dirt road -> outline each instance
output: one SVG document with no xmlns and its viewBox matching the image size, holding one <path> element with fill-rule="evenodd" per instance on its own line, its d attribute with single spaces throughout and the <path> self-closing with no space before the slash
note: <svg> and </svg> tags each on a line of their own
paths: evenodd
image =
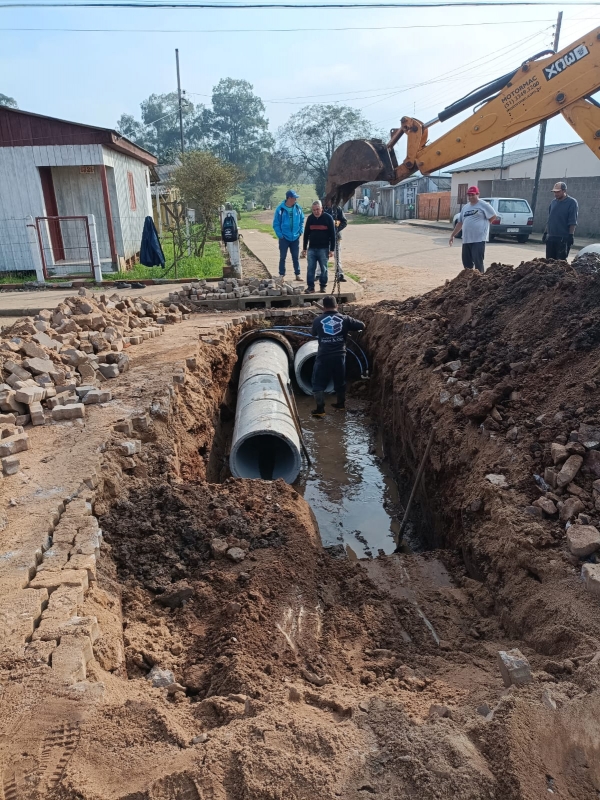
<svg viewBox="0 0 600 800">
<path fill-rule="evenodd" d="M 345 270 L 366 280 L 363 303 L 369 303 L 384 299 L 404 299 L 410 296 L 424 293 L 455 277 L 462 270 L 460 241 L 456 241 L 453 247 L 449 247 L 447 233 L 433 229 L 422 229 L 402 224 L 350 224 L 343 233 L 343 262 Z M 507 241 L 487 243 L 485 267 L 497 262 L 518 266 L 521 262 L 544 256 L 545 248 L 541 245 L 531 244 L 521 245 Z"/>
</svg>

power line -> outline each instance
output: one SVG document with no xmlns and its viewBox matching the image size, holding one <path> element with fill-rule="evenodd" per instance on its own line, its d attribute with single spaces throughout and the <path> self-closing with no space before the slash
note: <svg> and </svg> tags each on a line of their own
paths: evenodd
<svg viewBox="0 0 600 800">
<path fill-rule="evenodd" d="M 0 8 L 130 8 L 187 9 L 277 9 L 281 10 L 322 9 L 322 5 L 303 3 L 290 4 L 286 3 L 225 3 L 221 4 L 192 2 L 151 2 L 144 0 L 137 2 L 126 0 L 114 1 L 107 2 L 0 2 Z M 564 0 L 543 0 L 539 2 L 532 0 L 438 0 L 438 2 L 412 2 L 368 3 L 339 2 L 327 5 L 326 9 L 357 9 L 361 10 L 386 9 L 436 8 L 449 7 L 453 8 L 476 7 L 543 7 L 564 5 Z M 600 0 L 589 0 L 581 5 L 590 6 L 600 6 Z"/>
<path fill-rule="evenodd" d="M 103 33 L 141 33 L 178 34 L 253 33 L 314 32 L 314 27 L 298 28 L 246 28 L 234 29 L 230 28 L 210 29 L 152 29 L 130 28 L 125 29 L 107 28 L 60 28 L 38 27 L 3 27 L 0 32 L 80 32 Z M 454 27 L 470 27 L 532 24 L 552 21 L 549 19 L 537 19 L 533 20 L 511 20 L 495 22 L 465 23 L 456 23 L 428 25 L 382 26 L 327 27 L 327 32 L 338 31 L 364 31 L 426 29 L 434 29 Z"/>
</svg>

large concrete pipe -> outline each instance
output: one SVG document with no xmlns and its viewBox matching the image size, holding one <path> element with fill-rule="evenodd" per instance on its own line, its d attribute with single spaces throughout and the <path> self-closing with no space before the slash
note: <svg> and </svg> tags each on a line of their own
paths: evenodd
<svg viewBox="0 0 600 800">
<path fill-rule="evenodd" d="M 306 395 L 313 395 L 312 384 L 312 373 L 318 350 L 318 340 L 310 340 L 304 344 L 297 350 L 294 361 L 294 367 L 296 379 L 299 387 Z M 333 393 L 334 388 L 332 379 L 326 389 L 326 393 Z"/>
<path fill-rule="evenodd" d="M 236 415 L 230 458 L 230 467 L 233 477 L 273 480 L 280 478 L 291 484 L 296 480 L 301 468 L 300 443 L 294 422 L 279 383 L 278 373 L 286 385 L 289 379 L 289 367 L 288 356 L 283 346 L 273 340 L 258 340 L 249 345 L 245 352 L 239 382 Z"/>
</svg>

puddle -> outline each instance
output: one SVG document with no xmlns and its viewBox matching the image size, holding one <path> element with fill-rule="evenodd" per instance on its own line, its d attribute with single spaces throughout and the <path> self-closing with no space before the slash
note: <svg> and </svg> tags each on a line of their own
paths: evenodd
<svg viewBox="0 0 600 800">
<path fill-rule="evenodd" d="M 302 474 L 295 486 L 310 505 L 316 517 L 324 546 L 344 544 L 350 558 L 376 557 L 381 549 L 386 555 L 394 552 L 400 524 L 397 514 L 400 513 L 398 489 L 389 467 L 383 458 L 375 427 L 369 417 L 362 411 L 355 413 L 335 413 L 329 404 L 335 400 L 335 395 L 328 396 L 327 404 L 328 412 L 324 419 L 314 419 L 309 415 L 314 406 L 314 398 L 299 394 L 296 398 L 307 447 L 314 466 Z"/>
</svg>

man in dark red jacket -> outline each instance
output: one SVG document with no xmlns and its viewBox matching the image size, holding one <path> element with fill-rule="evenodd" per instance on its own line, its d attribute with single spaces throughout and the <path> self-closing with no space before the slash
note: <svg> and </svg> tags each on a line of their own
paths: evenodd
<svg viewBox="0 0 600 800">
<path fill-rule="evenodd" d="M 320 292 L 325 293 L 328 277 L 327 266 L 328 258 L 333 258 L 335 251 L 335 228 L 333 218 L 328 214 L 324 214 L 321 201 L 315 201 L 312 205 L 312 212 L 305 222 L 302 257 L 307 257 L 307 292 L 315 292 L 315 274 L 317 262 L 320 267 Z"/>
</svg>

